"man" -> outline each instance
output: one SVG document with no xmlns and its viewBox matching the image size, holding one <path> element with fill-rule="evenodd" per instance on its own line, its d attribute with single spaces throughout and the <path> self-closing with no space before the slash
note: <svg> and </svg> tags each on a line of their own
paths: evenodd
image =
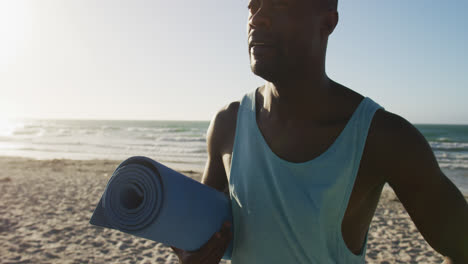
<svg viewBox="0 0 468 264">
<path fill-rule="evenodd" d="M 458 189 L 441 171 L 428 143 L 415 127 L 398 115 L 388 112 L 371 100 L 329 79 L 325 72 L 326 42 L 338 23 L 337 2 L 333 0 L 251 0 L 249 4 L 248 38 L 251 70 L 266 81 L 265 85 L 245 96 L 241 102 L 233 102 L 218 112 L 212 121 L 207 133 L 208 159 L 202 182 L 230 195 L 233 207 L 234 227 L 234 247 L 232 264 L 268 263 L 363 263 L 368 230 L 385 182 L 391 186 L 424 237 L 432 247 L 446 257 L 446 263 L 468 263 L 468 205 Z M 199 251 L 189 252 L 173 248 L 182 263 L 218 263 L 233 235 L 225 224 Z"/>
</svg>

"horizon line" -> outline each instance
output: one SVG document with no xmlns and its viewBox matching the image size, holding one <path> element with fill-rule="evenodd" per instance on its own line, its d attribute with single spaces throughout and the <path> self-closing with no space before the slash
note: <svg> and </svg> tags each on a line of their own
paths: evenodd
<svg viewBox="0 0 468 264">
<path fill-rule="evenodd" d="M 95 118 L 43 118 L 21 117 L 7 117 L 3 119 L 10 120 L 23 120 L 46 121 L 154 121 L 177 122 L 211 122 L 211 120 L 189 119 L 117 119 L 109 118 L 111 119 Z M 416 125 L 452 125 L 467 126 L 468 123 L 414 123 L 410 122 L 411 124 Z M 0 120 L 2 119 L 0 116 Z"/>
</svg>

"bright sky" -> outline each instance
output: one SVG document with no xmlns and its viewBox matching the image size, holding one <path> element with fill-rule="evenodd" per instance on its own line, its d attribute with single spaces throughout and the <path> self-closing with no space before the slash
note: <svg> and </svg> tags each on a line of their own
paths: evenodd
<svg viewBox="0 0 468 264">
<path fill-rule="evenodd" d="M 216 111 L 231 101 L 239 100 L 243 94 L 264 83 L 250 72 L 246 36 L 247 0 L 205 0 L 201 1 L 121 0 L 0 0 L 0 117 L 99 119 L 127 119 L 210 120 Z M 414 123 L 457 123 L 468 124 L 468 16 L 468 1 L 393 0 L 389 1 L 361 0 L 339 0 L 340 23 L 330 39 L 327 57 L 327 73 L 331 78 L 372 99 L 390 111 L 399 114 Z"/>
</svg>

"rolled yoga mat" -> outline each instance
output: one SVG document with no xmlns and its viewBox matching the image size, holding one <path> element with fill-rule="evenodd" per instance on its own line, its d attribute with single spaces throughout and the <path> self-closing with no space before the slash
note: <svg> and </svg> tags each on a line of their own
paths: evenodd
<svg viewBox="0 0 468 264">
<path fill-rule="evenodd" d="M 149 158 L 137 156 L 129 158 L 120 164 L 111 177 L 101 198 L 89 222 L 94 225 L 115 229 L 140 237 L 148 239 L 189 251 L 197 250 L 207 242 L 215 232 L 219 231 L 224 221 L 229 220 L 232 224 L 232 214 L 230 200 L 221 192 L 177 172 Z M 232 251 L 232 240 L 222 259 L 230 259 Z"/>
</svg>

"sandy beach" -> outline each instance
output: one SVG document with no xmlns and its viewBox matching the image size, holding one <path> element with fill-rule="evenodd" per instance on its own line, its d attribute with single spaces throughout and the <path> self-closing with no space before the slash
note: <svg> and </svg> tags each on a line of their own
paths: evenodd
<svg viewBox="0 0 468 264">
<path fill-rule="evenodd" d="M 85 161 L 67 160 L 33 160 L 24 158 L 0 157 L 0 232 L 0 263 L 178 263 L 178 259 L 166 245 L 139 238 L 117 231 L 91 226 L 88 221 L 110 177 L 120 161 L 94 160 Z M 392 190 L 385 188 L 370 229 L 366 263 L 442 263 L 442 257 L 425 242 Z M 202 173 L 191 171 L 181 171 L 186 175 L 200 181 Z M 221 263 L 230 263 L 228 260 Z"/>
</svg>

